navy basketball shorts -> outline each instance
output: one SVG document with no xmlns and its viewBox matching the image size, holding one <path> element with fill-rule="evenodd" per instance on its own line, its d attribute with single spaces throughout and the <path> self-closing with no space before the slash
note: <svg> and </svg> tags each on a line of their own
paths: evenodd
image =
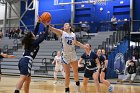
<svg viewBox="0 0 140 93">
<path fill-rule="evenodd" d="M 30 76 L 31 75 L 32 61 L 30 58 L 24 57 L 22 58 L 21 58 L 18 65 L 19 69 L 21 75 L 29 75 Z"/>
<path fill-rule="evenodd" d="M 103 68 L 100 68 L 100 74 L 102 72 L 106 73 L 107 71 L 106 67 L 103 71 Z"/>
<path fill-rule="evenodd" d="M 0 64 L 0 74 L 2 74 L 1 69 L 1 61 Z"/>
<path fill-rule="evenodd" d="M 97 72 L 97 69 L 99 68 L 92 70 L 85 69 L 84 77 L 87 78 L 92 78 L 92 77 L 95 72 Z"/>
</svg>

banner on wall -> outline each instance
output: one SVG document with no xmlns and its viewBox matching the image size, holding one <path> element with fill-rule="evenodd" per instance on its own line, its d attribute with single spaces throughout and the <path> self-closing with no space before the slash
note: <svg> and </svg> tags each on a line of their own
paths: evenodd
<svg viewBox="0 0 140 93">
<path fill-rule="evenodd" d="M 116 74 L 120 74 L 124 72 L 125 67 L 124 54 L 122 53 L 117 53 L 115 57 L 114 66 L 114 70 L 118 73 Z"/>
</svg>

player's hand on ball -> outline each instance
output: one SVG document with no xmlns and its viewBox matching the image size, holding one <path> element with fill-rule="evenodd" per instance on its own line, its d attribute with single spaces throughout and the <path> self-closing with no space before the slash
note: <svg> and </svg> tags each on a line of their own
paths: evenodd
<svg viewBox="0 0 140 93">
<path fill-rule="evenodd" d="M 38 16 L 38 22 L 42 22 L 42 20 L 40 16 Z"/>
</svg>

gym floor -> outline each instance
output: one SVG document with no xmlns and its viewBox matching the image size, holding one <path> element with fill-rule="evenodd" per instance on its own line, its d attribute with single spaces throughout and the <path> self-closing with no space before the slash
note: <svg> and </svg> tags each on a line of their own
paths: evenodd
<svg viewBox="0 0 140 93">
<path fill-rule="evenodd" d="M 55 81 L 51 78 L 46 78 L 32 77 L 32 80 L 30 88 L 30 93 L 64 93 L 64 83 L 63 79 L 58 80 L 57 84 L 54 85 L 53 82 Z M 121 84 L 116 81 L 118 80 L 108 80 L 111 81 L 112 85 L 113 85 L 114 89 L 113 93 L 140 93 L 140 83 L 132 83 L 134 84 L 125 83 Z M 14 89 L 15 89 L 16 83 L 18 79 L 18 76 L 2 76 L 0 83 L 0 93 L 13 93 Z M 91 80 L 88 85 L 88 88 L 89 92 L 87 93 L 95 93 L 94 83 Z M 71 82 L 70 87 L 71 93 L 76 93 L 75 89 L 74 88 L 74 83 L 72 79 Z M 99 93 L 107 93 L 107 87 L 106 87 L 102 84 L 100 84 L 101 88 L 101 92 Z M 24 93 L 24 91 L 22 88 L 21 93 Z M 81 82 L 81 90 L 82 88 L 82 80 Z"/>
</svg>

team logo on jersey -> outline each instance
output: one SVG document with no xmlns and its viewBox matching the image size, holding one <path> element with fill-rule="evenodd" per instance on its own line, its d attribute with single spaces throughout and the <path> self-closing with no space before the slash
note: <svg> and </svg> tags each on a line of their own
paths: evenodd
<svg viewBox="0 0 140 93">
<path fill-rule="evenodd" d="M 65 37 L 65 39 L 72 40 L 74 40 L 74 37 Z"/>
</svg>

